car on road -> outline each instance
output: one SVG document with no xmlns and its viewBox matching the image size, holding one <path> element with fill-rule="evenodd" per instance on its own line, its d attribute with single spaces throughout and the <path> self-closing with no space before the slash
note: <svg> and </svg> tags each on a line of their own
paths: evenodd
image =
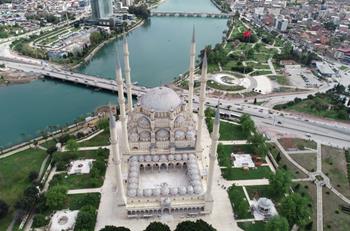
<svg viewBox="0 0 350 231">
<path fill-rule="evenodd" d="M 305 136 L 309 138 L 311 137 L 311 134 L 310 133 L 306 133 Z"/>
<path fill-rule="evenodd" d="M 278 121 L 277 124 L 282 124 L 282 122 L 280 121 Z"/>
</svg>

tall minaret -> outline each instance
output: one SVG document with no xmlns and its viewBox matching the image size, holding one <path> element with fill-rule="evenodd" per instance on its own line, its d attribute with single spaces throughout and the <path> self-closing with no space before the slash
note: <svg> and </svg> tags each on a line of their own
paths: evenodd
<svg viewBox="0 0 350 231">
<path fill-rule="evenodd" d="M 190 56 L 189 75 L 189 83 L 188 102 L 188 112 L 190 116 L 192 116 L 193 110 L 193 106 L 194 88 L 194 80 L 195 62 L 196 45 L 195 38 L 195 29 L 193 26 L 192 42 L 190 52 Z"/>
<path fill-rule="evenodd" d="M 116 80 L 118 92 L 119 105 L 120 111 L 119 119 L 120 119 L 122 127 L 122 136 L 123 152 L 127 154 L 129 153 L 129 148 L 128 137 L 126 117 L 125 102 L 123 85 L 122 74 L 121 68 L 119 60 L 118 53 L 117 52 L 116 59 L 117 57 L 116 66 Z"/>
<path fill-rule="evenodd" d="M 127 101 L 128 110 L 129 114 L 131 112 L 133 108 L 132 95 L 132 86 L 130 72 L 131 72 L 129 62 L 129 52 L 127 39 L 125 35 L 124 36 L 123 48 L 124 50 L 124 61 L 125 75 L 127 90 L 127 97 L 128 103 Z"/>
<path fill-rule="evenodd" d="M 213 180 L 214 168 L 216 159 L 217 147 L 219 138 L 220 118 L 219 106 L 218 104 L 216 111 L 215 119 L 214 121 L 213 130 L 211 136 L 212 141 L 209 154 L 209 164 L 208 177 L 206 195 L 206 201 L 211 201 L 212 199 L 211 191 L 212 191 Z"/>
<path fill-rule="evenodd" d="M 200 93 L 199 106 L 198 117 L 198 124 L 197 135 L 196 148 L 196 152 L 201 152 L 202 150 L 201 138 L 202 136 L 202 129 L 204 121 L 204 111 L 206 95 L 207 75 L 207 56 L 205 51 L 202 63 L 202 71 L 201 76 Z"/>
<path fill-rule="evenodd" d="M 110 139 L 111 145 L 110 144 L 113 161 L 113 163 L 116 167 L 116 176 L 117 196 L 118 204 L 123 205 L 127 204 L 126 203 L 126 198 L 124 190 L 123 179 L 122 180 L 121 156 L 118 143 L 117 130 L 116 125 L 115 118 L 113 115 L 111 110 L 110 109 L 109 116 L 110 135 Z"/>
</svg>

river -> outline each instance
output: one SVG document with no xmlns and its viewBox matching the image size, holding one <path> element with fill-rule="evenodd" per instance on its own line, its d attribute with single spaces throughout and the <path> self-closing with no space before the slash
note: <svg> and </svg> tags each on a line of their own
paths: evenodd
<svg viewBox="0 0 350 231">
<path fill-rule="evenodd" d="M 58 82 L 37 80 L 29 84 L 8 86 L 0 88 L 0 146 L 4 148 L 35 136 L 50 126 L 61 126 L 72 122 L 80 116 L 85 116 L 100 106 L 110 102 L 116 103 L 117 98 L 111 94 L 95 91 L 81 87 Z M 152 17 L 148 22 L 128 34 L 130 57 L 131 73 L 132 81 L 136 81 L 141 85 L 152 87 L 171 82 L 174 78 L 188 69 L 190 41 L 193 25 L 196 29 L 197 53 L 208 44 L 214 45 L 221 41 L 226 25 L 226 19 L 167 17 Z M 119 38 L 100 49 L 90 62 L 80 67 L 78 71 L 89 74 L 111 79 L 114 78 L 114 71 L 116 50 L 122 61 L 122 42 Z M 154 10 L 159 11 L 213 12 L 220 12 L 209 0 L 167 0 Z"/>
</svg>

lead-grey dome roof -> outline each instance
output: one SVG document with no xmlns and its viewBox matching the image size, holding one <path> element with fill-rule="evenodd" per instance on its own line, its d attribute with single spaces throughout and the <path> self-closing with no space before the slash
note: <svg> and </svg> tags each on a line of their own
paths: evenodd
<svg viewBox="0 0 350 231">
<path fill-rule="evenodd" d="M 169 88 L 165 87 L 155 87 L 157 88 L 153 88 L 143 95 L 140 100 L 141 106 L 143 108 L 150 111 L 153 110 L 156 112 L 168 112 L 176 108 L 181 105 L 182 102 L 179 96 L 178 96 L 176 92 Z"/>
</svg>

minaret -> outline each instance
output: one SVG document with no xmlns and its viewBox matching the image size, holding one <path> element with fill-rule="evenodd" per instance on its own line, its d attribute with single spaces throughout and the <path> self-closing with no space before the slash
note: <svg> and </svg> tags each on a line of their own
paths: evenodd
<svg viewBox="0 0 350 231">
<path fill-rule="evenodd" d="M 127 101 L 128 110 L 129 114 L 131 112 L 133 108 L 132 95 L 132 86 L 130 73 L 131 73 L 129 62 L 129 52 L 127 39 L 125 35 L 124 36 L 123 48 L 124 50 L 124 61 L 125 75 L 127 90 L 127 97 L 128 103 Z"/>
<path fill-rule="evenodd" d="M 193 107 L 194 89 L 194 80 L 195 62 L 196 43 L 195 40 L 195 29 L 193 26 L 192 42 L 190 52 L 190 56 L 189 75 L 189 81 L 188 104 L 188 112 L 191 117 L 193 112 Z"/>
<path fill-rule="evenodd" d="M 123 182 L 122 175 L 121 163 L 122 161 L 118 143 L 117 130 L 116 125 L 115 118 L 112 114 L 112 112 L 110 109 L 109 116 L 110 135 L 110 139 L 111 145 L 110 144 L 113 161 L 113 163 L 116 167 L 116 176 L 117 196 L 118 204 L 121 205 L 126 205 L 126 197 L 125 195 Z"/>
<path fill-rule="evenodd" d="M 205 51 L 202 63 L 202 71 L 201 76 L 200 93 L 199 106 L 198 117 L 198 124 L 197 135 L 196 148 L 196 152 L 201 152 L 202 150 L 201 138 L 202 136 L 202 129 L 204 121 L 204 111 L 206 95 L 207 75 L 207 56 Z"/>
<path fill-rule="evenodd" d="M 215 119 L 214 121 L 213 130 L 211 136 L 212 141 L 209 154 L 209 162 L 208 177 L 206 195 L 206 201 L 212 201 L 212 196 L 211 194 L 213 182 L 214 168 L 216 159 L 217 147 L 219 138 L 220 118 L 219 106 L 218 104 L 216 111 Z"/>
<path fill-rule="evenodd" d="M 129 151 L 128 134 L 127 129 L 125 104 L 124 91 L 123 86 L 122 73 L 118 55 L 118 53 L 117 52 L 116 59 L 117 57 L 116 66 L 116 80 L 118 92 L 119 105 L 120 111 L 119 119 L 120 119 L 122 127 L 122 136 L 123 152 L 128 155 Z"/>
</svg>

